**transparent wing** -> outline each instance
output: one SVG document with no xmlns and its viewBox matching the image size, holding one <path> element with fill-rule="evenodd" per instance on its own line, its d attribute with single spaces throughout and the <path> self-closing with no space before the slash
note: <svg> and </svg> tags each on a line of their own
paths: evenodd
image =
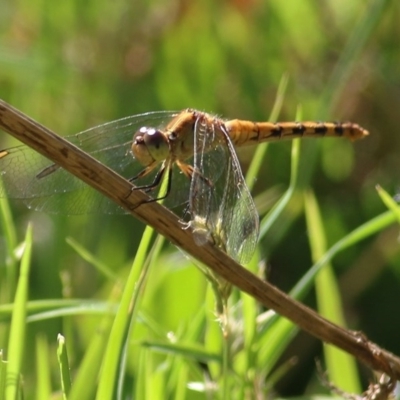
<svg viewBox="0 0 400 400">
<path fill-rule="evenodd" d="M 190 212 L 195 231 L 197 230 L 201 234 L 195 234 L 195 239 L 199 245 L 204 243 L 205 237 L 210 236 L 214 242 L 233 258 L 241 263 L 245 263 L 250 260 L 254 252 L 258 237 L 259 229 L 258 215 L 251 195 L 244 180 L 234 147 L 222 123 L 210 123 L 209 119 L 199 117 L 195 130 L 195 146 L 194 165 L 195 171 L 192 179 L 190 197 Z"/>
<path fill-rule="evenodd" d="M 23 200 L 28 207 L 41 211 L 66 214 L 99 213 L 121 214 L 125 211 L 77 178 L 67 172 L 25 145 L 0 151 L 0 175 L 2 182 L 0 186 L 0 198 L 5 196 Z M 137 175 L 144 167 L 134 159 L 130 151 L 134 133 L 142 126 L 148 126 L 161 128 L 167 124 L 170 119 L 176 116 L 177 112 L 154 112 L 127 117 L 101 125 L 65 138 L 124 177 L 129 179 Z M 173 176 L 176 180 L 176 184 L 172 183 L 173 187 L 180 185 L 180 189 L 175 189 L 175 195 L 168 199 L 169 206 L 174 206 L 184 201 L 186 190 L 186 201 L 188 197 L 189 183 L 184 181 L 174 166 Z M 135 182 L 136 185 L 145 185 L 153 181 L 157 168 L 153 173 Z M 156 197 L 157 193 L 150 193 Z"/>
</svg>

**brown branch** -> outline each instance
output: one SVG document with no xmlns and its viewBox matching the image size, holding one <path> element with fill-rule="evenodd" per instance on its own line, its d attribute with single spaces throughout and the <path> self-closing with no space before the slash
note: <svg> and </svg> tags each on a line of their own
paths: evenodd
<svg viewBox="0 0 400 400">
<path fill-rule="evenodd" d="M 176 245 L 206 265 L 229 282 L 252 296 L 265 306 L 287 318 L 299 327 L 324 342 L 332 344 L 351 354 L 375 370 L 381 371 L 396 379 L 400 379 L 400 359 L 371 342 L 361 333 L 346 330 L 328 321 L 309 308 L 291 298 L 286 294 L 267 282 L 263 281 L 234 261 L 224 253 L 210 244 L 200 247 L 195 244 L 191 229 L 182 229 L 182 225 L 177 216 L 158 203 L 141 204 L 149 197 L 139 191 L 132 191 L 132 184 L 72 144 L 31 119 L 0 99 L 0 127 L 10 134 L 56 163 L 114 201 L 144 223 L 149 225 Z"/>
</svg>

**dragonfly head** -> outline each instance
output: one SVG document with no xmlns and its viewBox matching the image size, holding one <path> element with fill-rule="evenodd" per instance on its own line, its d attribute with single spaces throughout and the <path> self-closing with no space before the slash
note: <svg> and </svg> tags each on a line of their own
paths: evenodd
<svg viewBox="0 0 400 400">
<path fill-rule="evenodd" d="M 168 139 L 165 133 L 160 130 L 154 129 L 155 128 L 142 127 L 135 133 L 131 149 L 134 156 L 142 165 L 147 166 L 154 162 L 165 160 L 169 155 L 170 150 L 169 147 Z"/>
</svg>

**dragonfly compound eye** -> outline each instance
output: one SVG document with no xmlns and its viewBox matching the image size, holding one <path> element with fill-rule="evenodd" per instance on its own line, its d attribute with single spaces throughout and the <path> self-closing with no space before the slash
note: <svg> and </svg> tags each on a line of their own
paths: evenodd
<svg viewBox="0 0 400 400">
<path fill-rule="evenodd" d="M 169 148 L 167 136 L 162 131 L 152 128 L 142 127 L 134 136 L 132 147 L 132 152 L 137 160 L 143 165 L 147 166 L 154 162 L 161 161 L 165 160 L 169 154 Z"/>
</svg>

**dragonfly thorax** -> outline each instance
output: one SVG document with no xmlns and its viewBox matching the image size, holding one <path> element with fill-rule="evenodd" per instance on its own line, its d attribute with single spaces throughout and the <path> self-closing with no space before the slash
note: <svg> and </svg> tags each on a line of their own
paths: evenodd
<svg viewBox="0 0 400 400">
<path fill-rule="evenodd" d="M 163 161 L 168 157 L 170 152 L 168 139 L 164 132 L 153 128 L 143 127 L 135 133 L 131 149 L 134 156 L 142 165 L 147 166 L 155 162 Z"/>
</svg>

